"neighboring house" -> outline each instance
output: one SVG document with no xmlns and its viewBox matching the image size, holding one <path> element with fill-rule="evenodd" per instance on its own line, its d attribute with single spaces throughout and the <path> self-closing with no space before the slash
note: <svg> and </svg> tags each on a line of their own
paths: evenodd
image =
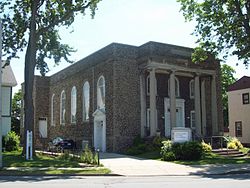
<svg viewBox="0 0 250 188">
<path fill-rule="evenodd" d="M 208 62 L 197 64 L 191 62 L 191 54 L 193 50 L 189 48 L 154 42 L 149 42 L 139 47 L 115 43 L 109 45 L 50 77 L 44 77 L 36 76 L 34 81 L 35 141 L 36 147 L 58 136 L 75 140 L 79 149 L 83 142 L 100 149 L 102 151 L 122 152 L 131 145 L 135 137 L 139 135 L 143 138 L 156 136 L 158 134 L 169 138 L 172 127 L 190 127 L 196 137 L 206 137 L 223 134 L 223 126 L 220 79 L 220 66 L 219 62 L 210 57 Z"/>
<path fill-rule="evenodd" d="M 228 91 L 228 97 L 229 119 L 229 136 L 237 137 L 240 141 L 244 144 L 250 145 L 250 97 L 249 99 L 250 91 L 250 77 L 244 76 L 242 78 L 237 81 L 233 84 L 229 86 Z"/>
<path fill-rule="evenodd" d="M 6 65 L 2 70 L 2 135 L 6 135 L 11 129 L 11 110 L 12 92 L 12 87 L 16 86 L 17 84 L 14 74 L 10 65 Z M 5 63 L 3 60 L 2 65 L 6 64 Z"/>
</svg>

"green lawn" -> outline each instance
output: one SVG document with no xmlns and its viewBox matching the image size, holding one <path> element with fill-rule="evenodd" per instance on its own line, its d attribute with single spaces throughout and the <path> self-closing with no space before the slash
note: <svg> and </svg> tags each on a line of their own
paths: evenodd
<svg viewBox="0 0 250 188">
<path fill-rule="evenodd" d="M 95 174 L 106 174 L 110 173 L 110 170 L 106 168 L 102 167 L 93 166 L 83 167 L 75 160 L 70 159 L 66 160 L 63 159 L 59 157 L 47 156 L 48 155 L 37 154 L 33 159 L 33 160 L 26 161 L 25 158 L 21 155 L 21 151 L 16 151 L 14 152 L 4 152 L 3 155 L 3 164 L 4 168 L 0 170 L 0 175 L 57 175 L 61 174 L 68 175 L 72 175 Z"/>
<path fill-rule="evenodd" d="M 200 160 L 192 161 L 170 161 L 178 164 L 189 165 L 197 165 L 216 164 L 250 164 L 250 158 L 248 157 L 234 158 L 230 158 L 224 157 L 211 153 L 212 154 L 208 154 Z M 161 157 L 159 152 L 157 151 L 153 151 L 151 152 L 147 152 L 142 154 L 136 155 L 134 156 L 141 158 L 152 159 L 157 160 L 161 160 Z"/>
</svg>

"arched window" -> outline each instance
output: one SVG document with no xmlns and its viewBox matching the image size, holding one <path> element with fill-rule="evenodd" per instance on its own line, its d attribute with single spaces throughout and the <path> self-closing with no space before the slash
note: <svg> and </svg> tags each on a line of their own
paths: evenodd
<svg viewBox="0 0 250 188">
<path fill-rule="evenodd" d="M 83 121 L 88 121 L 89 119 L 89 115 L 90 99 L 90 86 L 88 81 L 86 81 L 83 86 Z"/>
<path fill-rule="evenodd" d="M 179 82 L 178 78 L 175 77 L 175 93 L 176 97 L 180 97 L 179 86 Z M 170 78 L 168 81 L 168 93 L 170 97 Z"/>
<path fill-rule="evenodd" d="M 60 124 L 63 125 L 65 124 L 65 121 L 66 117 L 65 119 L 66 111 L 66 95 L 64 89 L 61 93 L 60 100 Z"/>
<path fill-rule="evenodd" d="M 77 102 L 77 90 L 75 86 L 73 88 L 72 86 L 71 95 L 71 123 L 76 123 L 76 118 L 77 104 L 76 106 Z"/>
<path fill-rule="evenodd" d="M 51 126 L 55 126 L 55 122 L 54 113 L 55 115 L 54 110 L 54 102 L 55 104 L 54 100 L 55 102 L 54 97 L 55 99 L 55 94 L 53 94 L 51 98 Z"/>
<path fill-rule="evenodd" d="M 190 94 L 190 98 L 194 98 L 194 80 L 192 79 L 189 83 Z"/>
<path fill-rule="evenodd" d="M 103 76 L 102 76 L 98 79 L 97 86 L 97 108 L 101 108 L 99 109 L 105 108 L 105 80 Z"/>
</svg>

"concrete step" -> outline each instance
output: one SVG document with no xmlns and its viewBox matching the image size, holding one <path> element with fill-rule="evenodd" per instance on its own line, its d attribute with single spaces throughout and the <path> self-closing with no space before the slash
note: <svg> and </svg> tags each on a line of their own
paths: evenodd
<svg viewBox="0 0 250 188">
<path fill-rule="evenodd" d="M 247 154 L 245 154 L 240 151 L 236 149 L 228 149 L 225 148 L 221 149 L 216 149 L 212 150 L 213 153 L 226 157 L 242 157 L 246 155 Z"/>
</svg>

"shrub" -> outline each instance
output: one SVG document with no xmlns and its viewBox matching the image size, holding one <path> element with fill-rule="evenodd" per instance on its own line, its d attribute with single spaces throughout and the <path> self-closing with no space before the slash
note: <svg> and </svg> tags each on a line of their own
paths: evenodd
<svg viewBox="0 0 250 188">
<path fill-rule="evenodd" d="M 227 148 L 230 149 L 237 149 L 237 147 L 235 143 L 234 142 L 231 142 L 227 143 Z"/>
<path fill-rule="evenodd" d="M 59 157 L 60 160 L 67 160 L 65 161 L 70 160 L 73 158 L 67 150 L 66 152 L 62 153 Z"/>
<path fill-rule="evenodd" d="M 164 141 L 162 143 L 163 146 L 161 148 L 161 153 L 160 151 L 161 155 L 165 155 L 163 154 L 169 152 L 172 150 L 172 141 L 168 140 Z"/>
<path fill-rule="evenodd" d="M 6 135 L 5 140 L 5 150 L 8 151 L 15 151 L 19 149 L 20 140 L 20 136 L 19 136 L 13 131 L 11 131 Z"/>
<path fill-rule="evenodd" d="M 176 158 L 174 152 L 170 151 L 169 152 L 165 152 L 163 156 L 162 154 L 162 159 L 165 161 L 172 161 L 176 160 Z"/>
<path fill-rule="evenodd" d="M 166 138 L 160 136 L 156 136 L 153 140 L 153 147 L 158 150 L 161 150 L 161 148 L 163 145 L 163 141 L 166 141 Z"/>
<path fill-rule="evenodd" d="M 227 144 L 227 148 L 232 149 L 242 149 L 243 147 L 243 146 L 239 140 L 235 137 L 231 138 L 230 138 L 228 143 Z"/>
<path fill-rule="evenodd" d="M 86 163 L 89 164 L 98 164 L 98 158 L 97 153 L 93 153 L 88 146 L 89 145 L 86 145 L 84 151 L 81 153 L 80 158 L 80 162 Z"/>
<path fill-rule="evenodd" d="M 147 148 L 147 145 L 144 143 L 136 145 L 133 146 L 128 149 L 127 149 L 126 153 L 129 155 L 136 155 L 141 154 L 149 150 Z"/>
<path fill-rule="evenodd" d="M 212 149 L 211 145 L 206 143 L 203 141 L 201 142 L 203 153 L 209 153 L 213 150 Z"/>
<path fill-rule="evenodd" d="M 194 141 L 190 141 L 192 142 L 178 143 L 174 143 L 172 146 L 172 150 L 175 155 L 176 159 L 179 160 L 199 160 L 202 156 L 202 154 L 203 152 L 201 143 Z"/>
</svg>

